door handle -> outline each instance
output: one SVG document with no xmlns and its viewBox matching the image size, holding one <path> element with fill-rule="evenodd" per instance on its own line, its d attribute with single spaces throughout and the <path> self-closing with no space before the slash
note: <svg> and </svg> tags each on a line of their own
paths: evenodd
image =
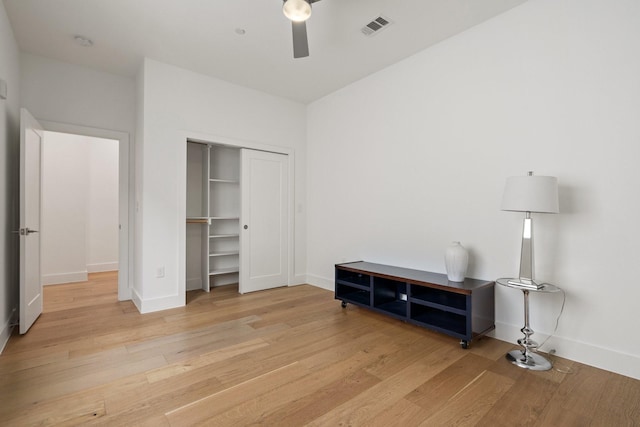
<svg viewBox="0 0 640 427">
<path fill-rule="evenodd" d="M 10 231 L 15 234 L 26 235 L 33 233 L 37 233 L 39 231 L 37 230 L 33 230 L 27 227 L 25 228 L 20 228 L 19 230 L 15 231 Z"/>
</svg>

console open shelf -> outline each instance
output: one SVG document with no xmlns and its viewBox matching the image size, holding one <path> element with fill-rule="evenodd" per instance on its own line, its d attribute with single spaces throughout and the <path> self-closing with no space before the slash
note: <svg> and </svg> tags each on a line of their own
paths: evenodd
<svg viewBox="0 0 640 427">
<path fill-rule="evenodd" d="M 422 271 L 360 261 L 335 265 L 335 298 L 341 300 L 343 308 L 349 303 L 376 311 L 398 319 L 458 338 L 462 347 L 467 349 L 471 342 L 495 328 L 494 282 L 475 279 L 467 279 L 463 282 L 450 282 L 444 274 Z"/>
</svg>

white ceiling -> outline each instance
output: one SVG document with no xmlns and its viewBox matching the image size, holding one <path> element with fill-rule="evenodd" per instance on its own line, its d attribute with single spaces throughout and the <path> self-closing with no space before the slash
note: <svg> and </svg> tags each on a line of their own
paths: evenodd
<svg viewBox="0 0 640 427">
<path fill-rule="evenodd" d="M 293 59 L 291 25 L 281 12 L 282 0 L 3 0 L 19 46 L 23 51 L 126 76 L 134 76 L 143 58 L 147 57 L 262 91 L 301 102 L 308 103 L 520 4 L 527 0 L 323 0 L 314 4 L 313 13 L 307 24 L 310 54 L 307 58 Z M 394 23 L 373 37 L 365 37 L 359 30 L 380 14 Z M 83 47 L 74 42 L 74 35 L 88 36 L 94 43 L 92 48 Z M 239 27 L 247 32 L 242 36 L 235 33 Z"/>
</svg>

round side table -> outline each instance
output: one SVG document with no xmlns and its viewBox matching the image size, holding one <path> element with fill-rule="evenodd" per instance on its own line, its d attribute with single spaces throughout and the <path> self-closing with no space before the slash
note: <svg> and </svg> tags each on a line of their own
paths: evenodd
<svg viewBox="0 0 640 427">
<path fill-rule="evenodd" d="M 496 283 L 507 287 L 521 290 L 524 295 L 524 326 L 521 330 L 525 337 L 517 341 L 523 350 L 513 350 L 506 354 L 506 358 L 512 363 L 520 367 L 532 370 L 544 371 L 552 369 L 552 363 L 546 358 L 536 352 L 538 344 L 530 338 L 534 333 L 530 326 L 529 319 L 529 292 L 550 293 L 561 292 L 560 288 L 554 285 L 546 283 L 537 288 L 525 286 L 518 283 L 520 279 L 514 278 L 501 278 L 496 280 Z"/>
</svg>

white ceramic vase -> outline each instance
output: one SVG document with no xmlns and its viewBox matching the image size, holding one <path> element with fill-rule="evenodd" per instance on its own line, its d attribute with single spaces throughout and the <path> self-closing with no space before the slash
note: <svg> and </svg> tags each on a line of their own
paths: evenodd
<svg viewBox="0 0 640 427">
<path fill-rule="evenodd" d="M 445 252 L 445 264 L 448 280 L 456 282 L 464 282 L 468 264 L 468 251 L 458 242 L 452 242 L 451 246 L 448 246 Z"/>
</svg>

